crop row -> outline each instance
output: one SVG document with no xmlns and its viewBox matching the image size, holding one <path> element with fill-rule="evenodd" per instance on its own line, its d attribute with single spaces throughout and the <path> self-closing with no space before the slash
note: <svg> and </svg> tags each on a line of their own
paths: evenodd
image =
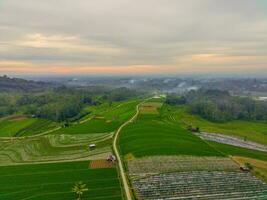
<svg viewBox="0 0 267 200">
<path fill-rule="evenodd" d="M 67 200 L 76 199 L 76 195 L 71 190 L 75 182 L 81 181 L 86 184 L 88 190 L 83 194 L 83 199 L 122 199 L 120 185 L 115 168 L 109 169 L 88 169 L 89 161 L 82 161 L 80 162 L 73 162 L 42 164 L 11 166 L 0 167 L 0 199 L 10 200 L 19 199 L 32 199 L 45 200 L 62 199 Z"/>
<path fill-rule="evenodd" d="M 98 134 L 93 136 L 89 134 L 88 136 L 84 135 L 50 135 L 33 138 L 17 139 L 13 141 L 8 141 L 8 140 L 0 142 L 2 148 L 0 151 L 0 165 L 4 166 L 5 165 L 20 164 L 24 163 L 37 162 L 60 161 L 69 160 L 77 160 L 100 159 L 105 159 L 107 155 L 111 153 L 111 148 L 109 144 L 111 140 L 112 135 L 108 134 Z M 97 148 L 92 151 L 89 150 L 88 145 L 91 143 L 97 143 Z"/>
<path fill-rule="evenodd" d="M 204 157 L 182 156 L 150 156 L 152 157 L 147 157 L 128 161 L 128 168 L 131 175 L 136 176 L 140 174 L 162 173 L 166 172 L 183 171 L 200 171 L 204 170 L 209 171 L 234 171 L 238 170 L 238 165 L 229 158 L 219 157 Z"/>
<path fill-rule="evenodd" d="M 189 199 L 206 199 L 210 200 L 215 199 L 267 199 L 267 185 L 261 181 L 252 176 L 248 173 L 238 172 L 183 172 L 181 173 L 171 173 L 156 175 L 151 176 L 147 178 L 140 179 L 133 181 L 133 184 L 136 189 L 138 199 Z"/>
</svg>

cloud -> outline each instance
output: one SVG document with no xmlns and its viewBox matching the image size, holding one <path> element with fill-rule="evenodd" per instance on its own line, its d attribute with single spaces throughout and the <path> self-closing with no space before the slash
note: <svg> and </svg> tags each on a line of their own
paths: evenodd
<svg viewBox="0 0 267 200">
<path fill-rule="evenodd" d="M 79 66 L 96 67 L 103 69 L 104 66 L 110 66 L 119 67 L 119 72 L 124 67 L 125 71 L 134 72 L 133 68 L 128 66 L 154 66 L 159 72 L 173 70 L 178 73 L 188 71 L 186 67 L 190 66 L 190 71 L 195 72 L 213 70 L 220 72 L 228 72 L 233 69 L 252 68 L 262 69 L 263 73 L 267 73 L 267 61 L 263 58 L 267 56 L 267 16 L 265 0 L 237 0 L 233 1 L 217 0 L 203 0 L 199 1 L 193 0 L 182 1 L 166 0 L 145 0 L 138 3 L 133 0 L 94 0 L 88 1 L 78 0 L 74 1 L 70 0 L 48 0 L 44 1 L 38 0 L 10 0 L 1 2 L 0 13 L 0 61 L 27 62 L 37 66 L 70 66 L 69 74 L 80 70 Z"/>
</svg>

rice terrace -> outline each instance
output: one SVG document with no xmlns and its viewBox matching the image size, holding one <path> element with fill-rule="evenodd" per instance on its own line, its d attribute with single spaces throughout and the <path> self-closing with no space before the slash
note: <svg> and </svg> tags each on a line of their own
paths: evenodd
<svg viewBox="0 0 267 200">
<path fill-rule="evenodd" d="M 110 104 L 104 103 L 100 106 L 92 107 L 89 113 L 85 115 L 78 121 L 73 121 L 68 126 L 57 123 L 45 122 L 47 129 L 43 128 L 44 120 L 26 117 L 14 116 L 2 119 L 2 133 L 0 155 L 0 182 L 1 186 L 0 199 L 71 199 L 75 199 L 75 194 L 71 189 L 74 183 L 81 182 L 89 188 L 83 193 L 82 199 L 267 199 L 267 188 L 265 172 L 266 168 L 263 164 L 255 166 L 251 172 L 242 171 L 240 167 L 245 166 L 247 160 L 237 158 L 245 155 L 247 159 L 254 159 L 251 163 L 267 161 L 266 152 L 259 147 L 266 148 L 263 144 L 258 144 L 259 148 L 254 149 L 249 147 L 246 151 L 225 151 L 215 146 L 220 140 L 212 139 L 212 145 L 205 134 L 190 132 L 185 126 L 183 119 L 176 117 L 176 108 L 165 103 L 166 96 L 154 97 L 131 99 Z M 31 121 L 23 124 L 20 129 L 13 129 L 11 133 L 7 127 L 20 123 L 25 120 Z M 235 148 L 246 148 L 246 146 L 230 143 Z M 125 175 L 125 182 L 121 177 Z M 114 150 L 113 144 L 118 149 Z M 221 146 L 225 143 L 223 139 Z"/>
<path fill-rule="evenodd" d="M 267 200 L 267 0 L 138 0 L 0 0 L 0 200 Z"/>
</svg>

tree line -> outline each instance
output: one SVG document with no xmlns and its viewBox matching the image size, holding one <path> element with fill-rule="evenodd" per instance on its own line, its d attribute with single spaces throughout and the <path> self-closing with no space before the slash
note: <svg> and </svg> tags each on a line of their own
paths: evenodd
<svg viewBox="0 0 267 200">
<path fill-rule="evenodd" d="M 82 110 L 85 106 L 96 105 L 106 102 L 121 101 L 138 95 L 138 92 L 124 88 L 109 89 L 99 86 L 81 87 L 73 88 L 63 86 L 56 88 L 47 90 L 40 92 L 0 92 L 0 117 L 1 117 L 17 113 L 29 115 L 40 118 L 44 118 L 49 119 L 55 121 L 76 120 L 83 117 L 83 116 L 89 113 L 82 112 Z"/>
<path fill-rule="evenodd" d="M 202 117 L 211 121 L 220 122 L 224 122 L 234 120 L 246 120 L 263 121 L 267 121 L 267 102 L 255 100 L 249 97 L 231 96 L 227 91 L 215 90 L 200 90 L 196 91 L 191 91 L 181 96 L 173 94 L 169 94 L 166 99 L 166 103 L 173 105 L 186 105 L 187 109 L 189 113 L 198 115 Z"/>
</svg>

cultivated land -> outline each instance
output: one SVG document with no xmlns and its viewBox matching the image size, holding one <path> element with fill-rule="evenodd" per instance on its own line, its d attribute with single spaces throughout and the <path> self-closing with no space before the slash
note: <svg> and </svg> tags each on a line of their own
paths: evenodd
<svg viewBox="0 0 267 200">
<path fill-rule="evenodd" d="M 206 141 L 186 130 L 185 122 L 181 116 L 177 115 L 175 108 L 164 105 L 157 98 L 157 102 L 152 100 L 140 105 L 140 112 L 137 118 L 133 123 L 129 124 L 121 131 L 119 140 L 120 150 L 124 157 L 124 161 L 137 199 L 163 199 L 167 198 L 182 199 L 229 199 L 233 198 L 248 199 L 265 199 L 267 196 L 267 186 L 261 181 L 249 174 L 240 172 L 238 164 L 228 157 L 234 153 L 247 155 L 263 159 L 267 158 L 266 153 L 228 145 L 221 148 L 223 144 Z"/>
<path fill-rule="evenodd" d="M 231 158 L 240 164 L 242 165 L 246 165 L 244 164 L 249 163 L 252 167 L 252 173 L 258 177 L 259 177 L 266 182 L 267 182 L 267 161 L 264 161 L 250 158 L 244 157 L 235 156 Z"/>
<path fill-rule="evenodd" d="M 91 112 L 90 114 L 86 116 L 82 119 L 79 122 L 75 123 L 69 127 L 63 128 L 57 131 L 53 132 L 53 134 L 80 134 L 97 133 L 101 133 L 112 132 L 116 130 L 122 124 L 133 115 L 134 115 L 136 105 L 141 101 L 137 100 L 131 100 L 131 101 L 116 103 L 110 104 L 112 105 L 107 104 L 101 105 L 99 110 L 95 106 L 92 108 L 87 108 L 86 110 Z"/>
<path fill-rule="evenodd" d="M 267 153 L 265 152 L 248 149 L 234 146 L 220 143 L 215 142 L 211 141 L 207 141 L 207 143 L 211 146 L 215 148 L 219 151 L 226 155 L 237 156 L 242 156 L 247 157 L 254 158 L 262 160 L 267 160 Z"/>
<path fill-rule="evenodd" d="M 33 118 L 29 118 L 25 116 L 18 115 L 16 116 L 7 117 L 3 118 L 0 118 L 0 137 L 24 136 L 27 136 L 39 134 L 55 128 L 59 126 L 58 124 L 49 120 L 43 119 Z"/>
<path fill-rule="evenodd" d="M 199 133 L 195 133 L 196 135 L 205 140 L 213 141 L 225 144 L 233 145 L 234 146 L 241 147 L 254 150 L 266 152 L 267 154 L 267 145 L 265 145 L 257 143 L 250 141 L 245 140 L 237 137 L 220 134 L 216 133 L 211 133 L 201 132 Z"/>
<path fill-rule="evenodd" d="M 237 171 L 239 168 L 237 164 L 233 160 L 229 158 L 219 157 L 208 157 L 186 156 L 153 156 L 147 157 L 137 159 L 129 160 L 128 163 L 129 174 L 134 176 L 143 175 L 145 176 L 149 174 L 156 174 L 177 171 L 175 172 L 194 171 Z"/>
<path fill-rule="evenodd" d="M 254 122 L 248 121 L 240 121 L 236 120 L 231 122 L 219 123 L 211 122 L 200 117 L 195 115 L 188 114 L 185 110 L 186 108 L 183 106 L 175 106 L 177 107 L 168 106 L 169 111 L 172 112 L 170 116 L 171 120 L 183 123 L 185 127 L 188 125 L 192 125 L 196 127 L 200 127 L 200 130 L 206 132 L 223 134 L 237 136 L 252 141 L 267 145 L 267 123 Z"/>
<path fill-rule="evenodd" d="M 75 194 L 71 190 L 71 189 L 75 182 L 82 181 L 87 185 L 88 191 L 83 194 L 83 199 L 103 199 L 118 200 L 122 199 L 120 184 L 116 170 L 116 168 L 96 169 L 89 169 L 89 161 L 82 161 L 80 162 L 70 162 L 50 164 L 23 165 L 17 166 L 0 167 L 0 199 L 9 200 L 13 200 L 17 199 L 24 200 L 53 200 L 57 199 L 72 200 L 76 198 Z"/>
<path fill-rule="evenodd" d="M 64 135 L 56 134 L 58 135 L 48 135 L 29 138 L 0 139 L 0 166 L 7 165 L 34 163 L 47 162 L 60 162 L 65 161 L 72 160 L 105 159 L 112 151 L 111 147 L 112 139 L 113 134 L 106 133 L 108 134 L 93 134 L 71 135 L 64 134 Z M 98 147 L 94 150 L 89 151 L 88 145 L 94 143 Z"/>
<path fill-rule="evenodd" d="M 140 114 L 135 122 L 130 124 L 123 129 L 120 135 L 119 142 L 120 149 L 122 154 L 127 157 L 132 156 L 137 157 L 157 155 L 186 155 L 209 156 L 224 156 L 213 148 L 208 145 L 202 140 L 196 136 L 190 133 L 178 124 L 170 121 L 164 116 L 168 115 L 166 109 L 158 109 L 159 113 L 149 113 L 149 114 L 140 112 Z"/>
<path fill-rule="evenodd" d="M 33 134 L 34 126 L 29 126 L 35 123 L 26 124 L 28 128 L 23 135 L 28 137 L 3 137 L 0 141 L 0 185 L 3 186 L 0 195 L 0 199 L 14 200 L 21 199 L 73 199 L 76 197 L 71 190 L 75 182 L 83 181 L 90 190 L 83 195 L 83 199 L 122 199 L 122 191 L 117 172 L 117 167 L 116 163 L 111 165 L 105 161 L 106 157 L 112 153 L 112 138 L 114 133 L 120 125 L 131 118 L 136 112 L 136 105 L 141 101 L 137 100 L 129 100 L 131 101 L 120 102 L 109 104 L 104 104 L 98 107 L 94 106 L 91 111 L 91 113 L 80 120 L 71 124 L 70 127 L 62 128 L 58 130 L 45 133 L 38 135 Z M 96 148 L 89 150 L 88 144 L 96 144 Z M 23 118 L 18 120 L 14 123 L 14 127 L 22 120 L 28 120 Z M 3 124 L 8 124 L 6 120 Z"/>
<path fill-rule="evenodd" d="M 5 137 L 0 138 L 0 199 L 10 200 L 25 199 L 74 199 L 75 195 L 70 191 L 75 182 L 82 181 L 87 184 L 89 191 L 84 194 L 83 199 L 123 199 L 121 185 L 125 186 L 126 199 L 133 199 L 137 197 L 141 199 L 157 199 L 174 197 L 184 199 L 221 199 L 225 198 L 262 199 L 267 199 L 267 187 L 264 183 L 247 173 L 240 172 L 238 163 L 243 164 L 248 161 L 253 167 L 252 173 L 265 180 L 266 170 L 263 166 L 267 160 L 266 152 L 258 151 L 210 141 L 206 141 L 186 130 L 188 122 L 196 127 L 195 122 L 201 122 L 204 127 L 218 126 L 220 130 L 230 130 L 236 126 L 225 123 L 211 123 L 186 113 L 183 107 L 176 107 L 168 106 L 163 103 L 164 99 L 158 98 L 153 98 L 141 103 L 142 99 L 136 99 L 87 107 L 82 112 L 90 113 L 80 119 L 70 123 L 69 127 L 61 128 L 62 125 L 46 120 L 19 116 L 8 118 L 1 118 L 0 123 L 0 136 L 18 136 L 9 138 Z M 247 126 L 241 123 L 239 131 L 227 132 L 226 134 L 239 136 L 246 135 L 248 140 L 256 141 L 261 137 L 266 139 L 265 132 L 259 126 L 266 126 L 261 123 L 255 130 L 257 134 L 249 137 L 249 131 L 243 133 Z M 104 160 L 110 154 L 115 150 L 118 162 L 111 164 Z M 96 148 L 89 150 L 88 144 L 96 144 Z M 135 196 L 130 198 L 131 188 Z M 57 126 L 61 129 L 53 131 Z M 119 167 L 120 173 L 116 172 Z M 139 104 L 138 113 L 136 109 Z"/>
<path fill-rule="evenodd" d="M 149 200 L 156 199 L 183 199 L 214 200 L 223 199 L 227 200 L 232 199 L 259 199 L 263 200 L 267 198 L 267 185 L 261 181 L 252 176 L 248 173 L 236 172 L 204 172 L 189 172 L 171 173 L 155 175 L 146 178 L 135 180 L 133 184 L 137 187 L 137 197 L 140 199 L 145 199 Z"/>
</svg>

